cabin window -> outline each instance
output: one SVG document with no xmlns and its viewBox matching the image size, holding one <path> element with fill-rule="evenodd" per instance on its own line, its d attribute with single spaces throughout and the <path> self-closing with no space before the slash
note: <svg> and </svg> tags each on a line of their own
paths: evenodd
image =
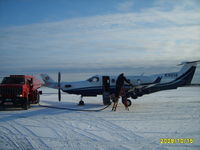
<svg viewBox="0 0 200 150">
<path fill-rule="evenodd" d="M 70 85 L 65 85 L 65 88 L 70 88 L 72 86 Z"/>
<path fill-rule="evenodd" d="M 97 76 L 93 77 L 92 77 L 87 80 L 87 81 L 92 82 L 98 82 L 99 81 L 99 77 L 95 77 Z"/>
</svg>

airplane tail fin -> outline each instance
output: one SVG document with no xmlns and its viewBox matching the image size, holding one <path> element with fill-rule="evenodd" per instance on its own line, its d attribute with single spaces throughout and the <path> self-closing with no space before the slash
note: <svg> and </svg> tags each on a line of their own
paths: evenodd
<svg viewBox="0 0 200 150">
<path fill-rule="evenodd" d="M 178 78 L 175 80 L 178 80 L 179 79 L 183 81 L 183 85 L 190 85 L 194 75 L 196 68 L 197 65 L 200 61 L 200 60 L 197 61 L 183 62 L 180 64 L 178 65 L 183 65 L 183 66 L 179 72 L 178 73 Z"/>
<path fill-rule="evenodd" d="M 42 74 L 40 75 L 45 84 L 45 86 L 52 88 L 58 89 L 58 83 L 53 80 L 48 74 Z"/>
</svg>

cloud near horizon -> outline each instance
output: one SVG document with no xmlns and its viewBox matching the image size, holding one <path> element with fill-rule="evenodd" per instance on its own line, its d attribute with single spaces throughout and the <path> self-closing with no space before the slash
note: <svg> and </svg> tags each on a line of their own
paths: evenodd
<svg viewBox="0 0 200 150">
<path fill-rule="evenodd" d="M 180 61 L 200 59 L 200 7 L 198 2 L 194 1 L 182 1 L 178 3 L 173 1 L 156 1 L 153 7 L 143 9 L 137 12 L 131 12 L 115 13 L 104 15 L 99 15 L 86 17 L 82 17 L 47 23 L 43 23 L 33 24 L 3 28 L 0 29 L 0 39 L 1 65 L 0 63 L 1 72 L 6 72 L 10 70 L 24 70 L 32 68 L 40 70 L 46 68 L 70 69 L 71 68 L 101 68 L 124 67 L 150 65 L 175 64 Z M 118 8 L 122 10 L 134 5 L 134 3 L 126 4 L 129 2 L 123 4 L 118 4 Z"/>
</svg>

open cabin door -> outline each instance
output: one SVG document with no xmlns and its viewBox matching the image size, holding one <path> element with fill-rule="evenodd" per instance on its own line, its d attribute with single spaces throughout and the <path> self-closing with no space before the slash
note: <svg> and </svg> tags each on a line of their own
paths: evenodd
<svg viewBox="0 0 200 150">
<path fill-rule="evenodd" d="M 102 78 L 102 82 L 103 86 L 102 84 L 102 89 L 103 103 L 105 105 L 109 105 L 111 103 L 110 98 L 110 77 L 108 76 L 103 76 Z"/>
</svg>

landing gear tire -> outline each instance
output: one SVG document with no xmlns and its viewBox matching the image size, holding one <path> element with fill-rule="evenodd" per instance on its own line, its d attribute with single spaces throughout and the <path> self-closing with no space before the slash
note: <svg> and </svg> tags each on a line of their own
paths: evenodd
<svg viewBox="0 0 200 150">
<path fill-rule="evenodd" d="M 36 104 L 39 104 L 40 100 L 40 95 L 38 91 L 37 96 L 37 100 Z"/>
<path fill-rule="evenodd" d="M 81 106 L 85 105 L 83 100 L 80 100 L 78 105 Z"/>
<path fill-rule="evenodd" d="M 83 99 L 82 101 L 83 97 L 82 94 L 78 105 L 81 106 L 85 105 Z"/>
<path fill-rule="evenodd" d="M 5 106 L 3 101 L 1 102 L 0 103 L 0 109 L 5 109 Z"/>
<path fill-rule="evenodd" d="M 127 99 L 127 104 L 129 108 L 132 104 L 131 100 L 129 99 Z"/>
<path fill-rule="evenodd" d="M 30 102 L 28 98 L 26 99 L 25 100 L 23 104 L 22 103 L 22 107 L 24 110 L 28 110 L 30 107 Z"/>
</svg>

